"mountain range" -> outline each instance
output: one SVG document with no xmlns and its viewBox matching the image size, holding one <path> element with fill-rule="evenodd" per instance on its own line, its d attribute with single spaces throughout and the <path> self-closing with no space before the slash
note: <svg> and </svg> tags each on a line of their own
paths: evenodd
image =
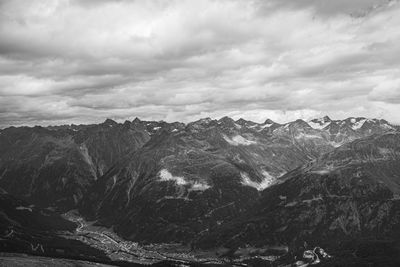
<svg viewBox="0 0 400 267">
<path fill-rule="evenodd" d="M 189 246 L 193 250 L 213 250 L 216 257 L 247 257 L 274 251 L 289 261 L 293 261 L 297 252 L 305 249 L 304 242 L 312 246 L 320 246 L 344 256 L 334 258 L 331 263 L 350 258 L 347 248 L 353 244 L 362 247 L 366 241 L 376 243 L 379 239 L 386 245 L 390 242 L 392 249 L 398 248 L 400 216 L 400 128 L 384 120 L 360 118 L 348 118 L 344 120 L 333 120 L 326 116 L 308 121 L 300 120 L 282 124 L 267 119 L 263 124 L 242 119 L 234 120 L 226 116 L 218 120 L 207 118 L 188 123 L 134 120 L 121 123 L 108 119 L 101 124 L 23 127 L 9 127 L 0 131 L 0 186 L 6 195 L 39 209 L 49 210 L 56 215 L 75 209 L 87 220 L 111 229 L 124 239 L 145 244 L 177 243 Z M 361 256 L 354 260 L 354 267 L 372 259 Z M 381 258 L 389 258 L 384 252 L 375 257 L 377 264 L 381 264 Z M 2 209 L 2 217 L 10 218 L 10 209 Z M 6 230 L 11 219 L 7 219 L 3 226 Z"/>
</svg>

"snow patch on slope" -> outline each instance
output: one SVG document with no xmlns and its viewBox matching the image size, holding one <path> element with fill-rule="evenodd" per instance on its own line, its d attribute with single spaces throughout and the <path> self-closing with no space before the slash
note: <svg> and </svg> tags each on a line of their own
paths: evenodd
<svg viewBox="0 0 400 267">
<path fill-rule="evenodd" d="M 230 144 L 235 146 L 244 145 L 249 145 L 256 144 L 257 142 L 246 139 L 242 136 L 241 135 L 237 135 L 231 138 L 225 135 L 223 135 L 223 138 Z"/>
<path fill-rule="evenodd" d="M 302 132 L 295 136 L 296 139 L 303 139 L 301 138 L 308 139 L 322 139 L 322 137 L 317 135 L 307 134 Z"/>
<path fill-rule="evenodd" d="M 263 187 L 266 188 L 270 186 L 274 183 L 275 183 L 276 179 L 273 175 L 270 174 L 266 171 L 262 171 L 262 175 L 263 173 L 264 178 L 261 184 L 262 184 Z"/>
<path fill-rule="evenodd" d="M 197 181 L 193 183 L 190 189 L 190 190 L 195 191 L 204 191 L 210 188 L 209 184 L 198 182 Z"/>
<path fill-rule="evenodd" d="M 393 127 L 385 123 L 386 124 L 382 124 L 381 126 L 386 129 L 395 129 Z"/>
<path fill-rule="evenodd" d="M 310 121 L 308 123 L 313 129 L 317 129 L 320 130 L 331 124 L 331 122 L 330 121 L 324 122 L 320 121 L 317 123 Z"/>
<path fill-rule="evenodd" d="M 333 165 L 325 165 L 327 166 L 322 166 L 318 169 L 312 170 L 311 173 L 314 173 L 322 175 L 326 175 L 330 173 L 336 169 Z"/>
<path fill-rule="evenodd" d="M 182 186 L 186 185 L 187 186 L 191 186 L 187 189 L 190 191 L 204 191 L 210 188 L 211 186 L 204 182 L 195 181 L 195 182 L 185 180 L 185 178 L 181 176 L 175 176 L 170 173 L 167 169 L 162 169 L 159 173 L 160 181 L 173 181 L 178 185 Z"/>
<path fill-rule="evenodd" d="M 242 179 L 241 183 L 246 186 L 249 186 L 257 189 L 258 191 L 260 187 L 259 183 L 255 182 L 251 180 L 247 173 L 241 172 L 240 174 Z"/>
<path fill-rule="evenodd" d="M 265 124 L 260 127 L 262 129 L 260 130 L 271 127 L 273 124 L 272 123 L 270 124 Z"/>
<path fill-rule="evenodd" d="M 23 206 L 19 206 L 14 209 L 19 210 L 27 210 L 31 212 L 32 212 L 32 208 Z"/>
<path fill-rule="evenodd" d="M 363 119 L 357 122 L 354 122 L 352 126 L 350 127 L 354 130 L 357 130 L 361 128 L 367 120 L 365 119 Z"/>
<path fill-rule="evenodd" d="M 344 141 L 339 142 L 331 141 L 330 141 L 329 144 L 336 148 L 341 146 L 346 142 Z"/>
<path fill-rule="evenodd" d="M 159 173 L 160 180 L 163 181 L 172 181 L 176 182 L 177 185 L 186 185 L 188 183 L 184 178 L 184 177 L 177 176 L 173 176 L 167 169 L 162 169 Z"/>
<path fill-rule="evenodd" d="M 255 188 L 259 191 L 261 191 L 275 183 L 276 178 L 268 173 L 269 172 L 263 171 L 262 173 L 264 177 L 264 179 L 260 182 L 256 182 L 252 181 L 247 173 L 243 172 L 240 173 L 242 179 L 241 183 L 243 184 L 241 185 L 249 186 Z"/>
</svg>

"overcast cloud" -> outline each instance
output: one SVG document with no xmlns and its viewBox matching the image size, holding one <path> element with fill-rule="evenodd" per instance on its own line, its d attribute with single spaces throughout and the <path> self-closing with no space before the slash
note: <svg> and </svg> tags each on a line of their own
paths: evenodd
<svg viewBox="0 0 400 267">
<path fill-rule="evenodd" d="M 227 115 L 232 117 L 263 121 L 267 118 L 282 122 L 299 118 L 308 119 L 325 115 L 340 119 L 351 116 L 360 116 L 386 119 L 393 123 L 400 123 L 400 2 L 384 0 L 296 0 L 166 1 L 156 0 L 136 1 L 20 0 L 0 0 L 0 126 L 99 122 L 108 117 L 118 120 L 132 119 L 137 116 L 144 119 L 175 121 L 185 122 L 208 116 L 216 118 Z"/>
</svg>

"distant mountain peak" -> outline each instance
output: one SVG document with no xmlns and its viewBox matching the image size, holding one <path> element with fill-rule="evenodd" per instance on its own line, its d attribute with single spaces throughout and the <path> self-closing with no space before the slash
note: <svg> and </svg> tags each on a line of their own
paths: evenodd
<svg viewBox="0 0 400 267">
<path fill-rule="evenodd" d="M 236 123 L 233 119 L 227 116 L 224 116 L 224 117 L 219 120 L 218 119 L 218 124 L 224 127 L 231 128 L 238 128 L 242 127 L 241 125 Z"/>
<path fill-rule="evenodd" d="M 326 127 L 332 123 L 333 122 L 330 117 L 326 115 L 327 116 L 325 116 L 321 118 L 317 118 L 310 121 L 308 123 L 313 129 L 317 129 L 320 130 Z"/>
<path fill-rule="evenodd" d="M 297 119 L 297 120 L 291 123 L 289 123 L 298 127 L 309 128 L 310 126 L 307 122 L 301 119 Z"/>
<path fill-rule="evenodd" d="M 137 123 L 141 123 L 142 122 L 138 117 L 134 117 L 136 118 L 131 122 L 136 124 Z"/>
<path fill-rule="evenodd" d="M 196 131 L 200 129 L 204 129 L 208 127 L 212 126 L 212 122 L 216 122 L 215 121 L 208 117 L 204 118 L 202 118 L 196 121 L 188 123 L 187 125 L 188 129 L 194 129 Z"/>
<path fill-rule="evenodd" d="M 322 118 L 324 120 L 322 121 L 329 122 L 327 121 L 332 121 L 330 117 L 326 115 Z"/>
<path fill-rule="evenodd" d="M 257 125 L 258 124 L 254 122 L 249 120 L 246 120 L 242 118 L 239 119 L 234 122 L 238 125 L 248 127 L 253 127 Z"/>
<path fill-rule="evenodd" d="M 360 121 L 362 120 L 366 120 L 366 118 L 362 117 L 350 117 L 345 120 L 346 121 L 350 121 L 351 123 L 355 123 Z"/>
<path fill-rule="evenodd" d="M 248 122 L 248 121 L 242 118 L 241 118 L 237 120 L 236 119 L 236 123 L 240 124 L 244 124 Z"/>
<path fill-rule="evenodd" d="M 103 125 L 110 126 L 114 126 L 118 124 L 117 122 L 111 119 L 107 118 L 103 123 Z"/>
<path fill-rule="evenodd" d="M 268 120 L 267 118 L 264 122 L 264 124 L 275 124 L 275 122 L 268 118 Z"/>
<path fill-rule="evenodd" d="M 219 121 L 224 122 L 233 122 L 235 121 L 231 118 L 227 116 L 225 116 L 220 119 L 219 120 Z"/>
<path fill-rule="evenodd" d="M 325 115 L 324 117 L 320 118 L 316 118 L 311 120 L 311 122 L 318 123 L 323 123 L 332 122 L 331 118 L 329 116 Z"/>
<path fill-rule="evenodd" d="M 391 124 L 387 121 L 383 119 L 381 119 L 376 121 L 379 121 L 379 123 L 384 125 L 393 126 L 393 124 Z"/>
<path fill-rule="evenodd" d="M 205 117 L 207 118 L 202 118 L 194 122 L 194 123 L 199 124 L 207 124 L 211 122 L 213 120 L 209 117 Z"/>
</svg>

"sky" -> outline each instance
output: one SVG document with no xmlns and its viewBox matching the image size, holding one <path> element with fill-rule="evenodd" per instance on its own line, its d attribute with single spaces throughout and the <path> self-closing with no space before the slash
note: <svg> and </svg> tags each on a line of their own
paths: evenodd
<svg viewBox="0 0 400 267">
<path fill-rule="evenodd" d="M 382 118 L 400 125 L 400 3 L 396 0 L 222 0 L 215 1 L 207 0 L 81 0 L 0 0 L 0 128 L 23 125 L 43 125 L 95 123 L 111 118 L 118 121 L 131 120 L 136 117 L 143 119 L 187 122 L 206 117 L 216 118 L 227 116 L 261 122 L 269 118 L 279 122 L 285 122 L 301 118 L 306 120 L 327 115 L 334 119 L 352 117 Z"/>
</svg>

